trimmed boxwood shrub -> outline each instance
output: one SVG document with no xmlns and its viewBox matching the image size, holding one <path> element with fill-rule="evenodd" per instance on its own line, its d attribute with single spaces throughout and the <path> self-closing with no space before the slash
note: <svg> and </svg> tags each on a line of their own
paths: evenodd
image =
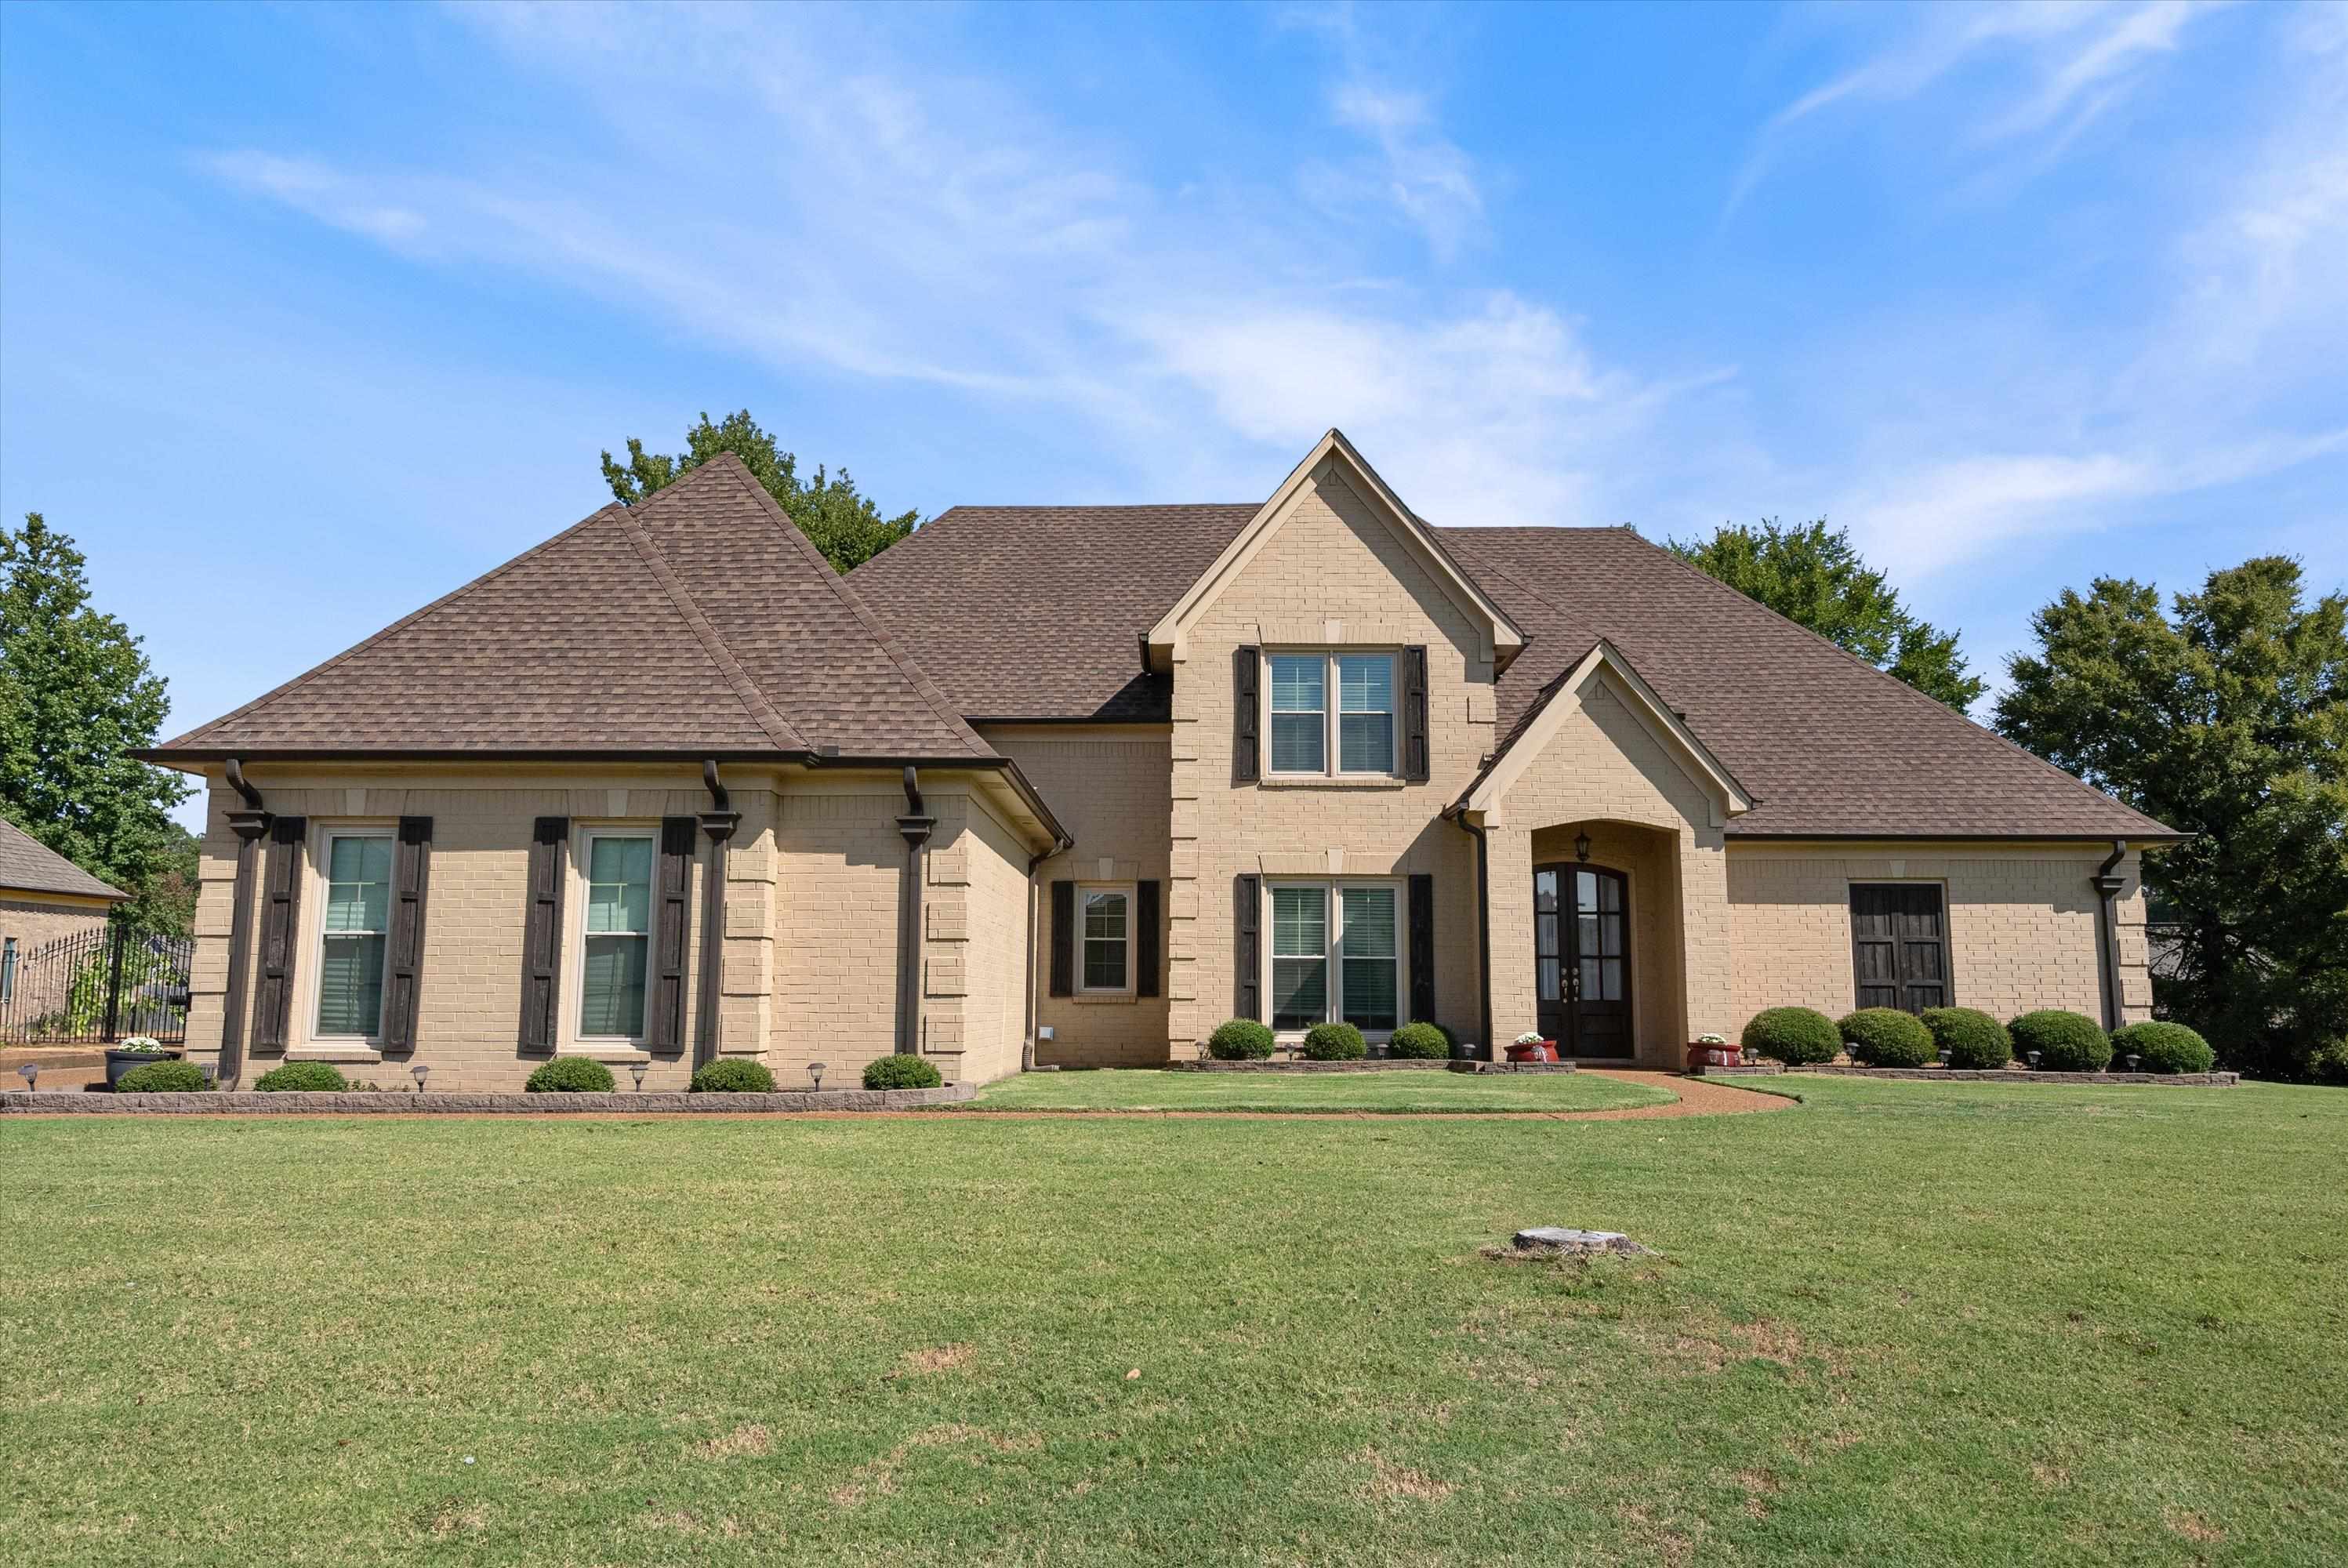
<svg viewBox="0 0 2348 1568">
<path fill-rule="evenodd" d="M 525 1091 L 534 1093 L 561 1092 L 613 1092 L 615 1088 L 614 1078 L 606 1065 L 591 1058 L 577 1057 L 557 1057 L 532 1071 L 526 1081 Z"/>
<path fill-rule="evenodd" d="M 1931 1033 L 1917 1016 L 1898 1009 L 1884 1007 L 1857 1009 L 1837 1022 L 1837 1031 L 1857 1064 L 1879 1068 L 1913 1068 L 1936 1059 L 1937 1051 Z"/>
<path fill-rule="evenodd" d="M 741 1059 L 727 1059 L 711 1063 L 694 1073 L 689 1082 L 689 1091 L 695 1093 L 724 1093 L 774 1092 L 775 1085 L 771 1071 L 761 1063 Z"/>
<path fill-rule="evenodd" d="M 304 1091 L 316 1092 L 337 1092 L 346 1090 L 349 1086 L 345 1075 L 332 1064 L 314 1061 L 285 1062 L 255 1079 L 253 1088 L 265 1092 Z"/>
<path fill-rule="evenodd" d="M 1360 1030 L 1351 1024 L 1330 1023 L 1315 1026 L 1306 1033 L 1303 1047 L 1303 1055 L 1308 1059 L 1319 1061 L 1352 1060 L 1364 1058 L 1366 1054 L 1366 1043 Z"/>
<path fill-rule="evenodd" d="M 168 1059 L 142 1065 L 126 1071 L 118 1081 L 117 1093 L 163 1093 L 204 1092 L 212 1087 L 201 1069 L 192 1064 L 180 1060 Z"/>
<path fill-rule="evenodd" d="M 1273 1032 L 1268 1026 L 1255 1020 L 1232 1018 L 1219 1026 L 1209 1037 L 1208 1048 L 1210 1057 L 1219 1060 L 1248 1060 L 1267 1058 L 1272 1054 L 1275 1043 Z"/>
<path fill-rule="evenodd" d="M 1446 1030 L 1432 1023 L 1412 1022 L 1395 1031 L 1389 1042 L 1389 1051 L 1392 1057 L 1408 1059 L 1448 1059 L 1451 1041 Z"/>
<path fill-rule="evenodd" d="M 1801 1006 L 1766 1009 L 1748 1021 L 1740 1037 L 1741 1047 L 1789 1066 L 1828 1062 L 1839 1052 L 1842 1041 L 1834 1023 L 1820 1012 Z"/>
<path fill-rule="evenodd" d="M 2140 1057 L 2139 1069 L 2157 1074 L 2207 1073 L 2214 1067 L 2214 1052 L 2204 1037 L 2192 1028 L 2176 1023 L 2151 1021 L 2128 1025 L 2110 1035 L 2112 1056 L 2116 1060 L 2131 1054 Z"/>
<path fill-rule="evenodd" d="M 2008 1026 L 2016 1055 L 2026 1058 L 2031 1050 L 2040 1052 L 2039 1071 L 2100 1072 L 2107 1066 L 2113 1051 L 2110 1038 L 2094 1020 L 2077 1013 L 2056 1009 L 2041 1009 L 2017 1016 Z"/>
<path fill-rule="evenodd" d="M 2005 1026 L 1990 1015 L 1973 1008 L 1941 1007 L 1924 1009 L 1920 1017 L 1939 1048 L 1951 1052 L 1949 1065 L 1952 1069 L 1986 1070 L 2004 1068 L 2013 1059 L 2013 1041 Z"/>
<path fill-rule="evenodd" d="M 879 1058 L 866 1065 L 862 1077 L 863 1087 L 868 1089 L 930 1088 L 942 1087 L 942 1079 L 935 1066 L 917 1056 L 900 1054 Z"/>
</svg>

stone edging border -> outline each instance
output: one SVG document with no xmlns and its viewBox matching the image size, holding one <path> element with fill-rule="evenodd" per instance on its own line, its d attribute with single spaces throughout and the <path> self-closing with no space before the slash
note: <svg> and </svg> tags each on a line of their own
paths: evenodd
<svg viewBox="0 0 2348 1568">
<path fill-rule="evenodd" d="M 891 1111 L 968 1102 L 978 1094 L 975 1084 L 956 1084 L 936 1088 L 801 1090 L 767 1093 L 669 1093 L 264 1092 L 253 1091 L 135 1094 L 15 1090 L 0 1091 L 0 1114 L 466 1114 L 564 1115 L 587 1113 L 664 1114 L 713 1114 Z"/>
<path fill-rule="evenodd" d="M 2233 1072 L 2187 1074 L 2057 1072 L 2045 1070 L 1922 1068 L 1875 1068 L 1825 1065 L 1804 1065 L 1784 1068 L 1787 1074 L 1849 1077 L 1912 1081 L 1955 1081 L 2023 1084 L 2038 1083 L 2078 1085 L 2142 1084 L 2188 1087 L 2232 1087 L 2240 1083 L 2240 1075 Z"/>
</svg>

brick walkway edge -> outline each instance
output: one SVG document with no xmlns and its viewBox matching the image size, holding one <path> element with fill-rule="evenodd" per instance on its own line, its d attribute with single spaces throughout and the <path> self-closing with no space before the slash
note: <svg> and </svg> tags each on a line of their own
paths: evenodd
<svg viewBox="0 0 2348 1568">
<path fill-rule="evenodd" d="M 788 1091 L 770 1093 L 662 1093 L 261 1092 L 255 1091 L 140 1094 L 0 1091 L 0 1114 L 464 1114 L 559 1115 L 589 1113 L 664 1114 L 714 1114 L 891 1111 L 960 1103 L 974 1099 L 977 1086 L 962 1084 L 927 1089 Z"/>
</svg>

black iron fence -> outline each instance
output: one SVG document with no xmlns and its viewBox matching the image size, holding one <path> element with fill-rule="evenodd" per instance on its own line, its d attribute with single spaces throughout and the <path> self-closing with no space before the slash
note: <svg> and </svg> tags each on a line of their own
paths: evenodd
<svg viewBox="0 0 2348 1568">
<path fill-rule="evenodd" d="M 166 1044 L 184 1043 L 193 939 L 147 930 L 125 920 L 94 924 L 29 949 L 14 948 L 0 956 L 0 1044 L 98 1044 L 145 1035 Z"/>
</svg>

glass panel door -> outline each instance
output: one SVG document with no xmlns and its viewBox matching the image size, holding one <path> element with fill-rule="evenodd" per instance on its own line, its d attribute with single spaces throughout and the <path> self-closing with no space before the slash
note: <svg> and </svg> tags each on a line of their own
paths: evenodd
<svg viewBox="0 0 2348 1568">
<path fill-rule="evenodd" d="M 1534 905 L 1538 1026 L 1545 1038 L 1556 1040 L 1562 1055 L 1589 1057 L 1632 1057 L 1626 881 L 1621 872 L 1575 864 L 1553 864 L 1536 867 Z"/>
</svg>

